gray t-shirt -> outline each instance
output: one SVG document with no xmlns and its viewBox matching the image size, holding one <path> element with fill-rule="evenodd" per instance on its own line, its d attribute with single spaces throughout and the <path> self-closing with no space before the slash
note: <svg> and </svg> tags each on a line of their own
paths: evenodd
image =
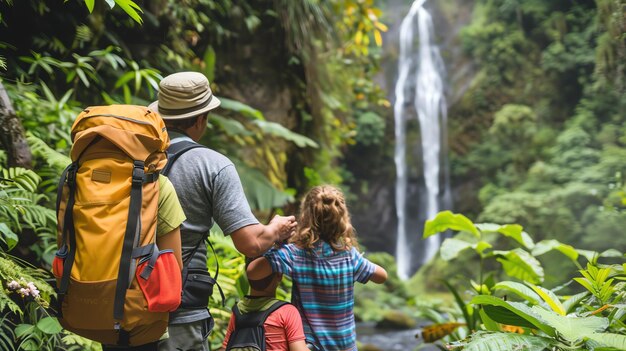
<svg viewBox="0 0 626 351">
<path fill-rule="evenodd" d="M 187 261 L 194 249 L 203 238 L 204 234 L 208 233 L 215 221 L 226 235 L 230 235 L 233 232 L 243 227 L 259 223 L 252 213 L 244 193 L 239 176 L 233 163 L 225 156 L 213 150 L 206 148 L 195 148 L 181 155 L 171 168 L 168 176 L 175 189 L 187 219 L 181 225 L 181 235 L 183 261 Z M 206 309 L 196 310 L 180 309 L 170 314 L 170 324 L 190 323 L 210 317 Z M 189 267 L 206 268 L 206 245 L 201 244 L 189 262 Z M 170 131 L 171 145 L 185 140 L 192 141 L 188 136 Z"/>
</svg>

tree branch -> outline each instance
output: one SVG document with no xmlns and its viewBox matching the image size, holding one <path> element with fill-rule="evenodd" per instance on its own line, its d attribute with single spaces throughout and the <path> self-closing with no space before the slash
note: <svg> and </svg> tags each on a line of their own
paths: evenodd
<svg viewBox="0 0 626 351">
<path fill-rule="evenodd" d="M 8 167 L 20 167 L 32 169 L 32 155 L 25 136 L 25 131 L 13 107 L 12 103 L 2 82 L 0 82 L 0 141 L 4 150 L 6 150 L 8 158 Z"/>
</svg>

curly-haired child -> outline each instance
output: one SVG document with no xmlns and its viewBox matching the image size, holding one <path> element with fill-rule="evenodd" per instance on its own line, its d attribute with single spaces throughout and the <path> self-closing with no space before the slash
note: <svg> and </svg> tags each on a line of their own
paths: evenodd
<svg viewBox="0 0 626 351">
<path fill-rule="evenodd" d="M 357 250 L 358 246 L 343 193 L 336 187 L 325 185 L 315 187 L 308 192 L 301 203 L 297 234 L 291 239 L 291 243 L 266 253 L 264 257 L 253 261 L 247 269 L 248 278 L 252 280 L 262 280 L 273 272 L 283 273 L 291 277 L 293 284 L 292 302 L 300 311 L 308 344 L 314 345 L 317 349 L 327 351 L 357 350 L 355 324 L 353 311 L 355 282 L 366 283 L 370 281 L 381 285 L 387 278 L 387 272 L 381 267 L 369 261 Z"/>
</svg>

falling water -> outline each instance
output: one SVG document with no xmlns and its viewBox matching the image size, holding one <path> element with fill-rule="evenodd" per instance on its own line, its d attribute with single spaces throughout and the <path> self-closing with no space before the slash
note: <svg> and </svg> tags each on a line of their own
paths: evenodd
<svg viewBox="0 0 626 351">
<path fill-rule="evenodd" d="M 443 63 L 437 47 L 431 42 L 433 31 L 431 15 L 422 7 L 426 0 L 415 0 L 400 26 L 400 43 L 399 74 L 395 89 L 396 97 L 394 107 L 395 131 L 396 144 L 394 157 L 397 175 L 396 190 L 396 207 L 398 222 L 396 254 L 399 276 L 405 280 L 410 276 L 412 264 L 411 259 L 412 250 L 407 238 L 407 219 L 406 208 L 408 180 L 406 158 L 406 121 L 416 115 L 420 125 L 424 178 L 426 192 L 425 197 L 426 208 L 421 216 L 431 220 L 440 209 L 440 164 L 442 145 L 442 136 L 445 132 L 446 112 L 442 77 L 444 73 Z M 430 237 L 423 242 L 423 246 L 420 250 L 420 264 L 425 263 L 435 254 L 440 244 L 439 235 Z M 417 228 L 413 228 L 412 236 L 417 236 Z M 416 32 L 419 45 L 415 47 Z M 411 101 L 415 111 L 408 108 Z M 411 217 L 419 214 L 410 214 Z"/>
</svg>

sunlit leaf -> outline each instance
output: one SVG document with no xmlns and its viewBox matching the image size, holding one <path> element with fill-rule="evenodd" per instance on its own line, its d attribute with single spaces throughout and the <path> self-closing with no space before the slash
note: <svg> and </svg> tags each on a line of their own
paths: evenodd
<svg viewBox="0 0 626 351">
<path fill-rule="evenodd" d="M 521 249 L 516 249 L 509 251 L 494 251 L 493 254 L 498 256 L 497 261 L 501 263 L 507 275 L 522 280 L 537 284 L 543 282 L 544 276 L 544 272 L 543 268 L 538 260 L 527 252 Z"/>
<path fill-rule="evenodd" d="M 94 8 L 95 2 L 95 0 L 84 0 L 90 13 L 92 13 Z"/>
<path fill-rule="evenodd" d="M 139 6 L 131 0 L 115 0 L 115 3 L 127 13 L 131 18 L 137 22 L 137 23 L 142 24 L 143 20 L 139 14 L 141 12 L 143 12 Z"/>
<path fill-rule="evenodd" d="M 523 227 L 517 224 L 513 224 L 501 225 L 490 223 L 482 223 L 474 225 L 482 232 L 485 233 L 490 232 L 494 233 L 498 233 L 511 238 L 520 244 L 527 248 L 531 248 L 535 245 L 533 241 L 527 233 L 523 231 Z"/>
<path fill-rule="evenodd" d="M 481 237 L 479 231 L 469 219 L 461 214 L 455 214 L 450 211 L 445 211 L 438 213 L 434 219 L 426 221 L 424 228 L 423 238 L 425 238 L 447 230 L 463 231 L 467 231 L 473 234 L 477 237 Z"/>
<path fill-rule="evenodd" d="M 521 283 L 510 281 L 503 281 L 494 285 L 493 290 L 504 290 L 513 293 L 527 301 L 531 302 L 533 304 L 537 304 L 541 301 L 541 297 L 530 288 L 527 286 Z"/>
<path fill-rule="evenodd" d="M 569 258 L 573 261 L 577 261 L 579 254 L 576 249 L 569 245 L 561 243 L 559 241 L 552 239 L 548 240 L 539 241 L 532 250 L 533 256 L 539 256 L 544 254 L 552 250 L 556 250 L 560 252 Z"/>
<path fill-rule="evenodd" d="M 532 289 L 541 297 L 543 301 L 547 303 L 553 311 L 559 314 L 564 316 L 566 313 L 565 309 L 559 299 L 552 291 L 542 287 L 531 284 L 529 284 Z"/>
<path fill-rule="evenodd" d="M 588 338 L 608 347 L 612 347 L 618 350 L 626 350 L 626 335 L 611 333 L 594 333 L 587 336 Z"/>
<path fill-rule="evenodd" d="M 535 305 L 532 309 L 536 313 L 559 333 L 563 337 L 569 341 L 574 342 L 580 340 L 593 334 L 596 332 L 605 330 L 608 327 L 609 323 L 608 319 L 594 316 L 587 317 L 563 316 Z"/>
</svg>

